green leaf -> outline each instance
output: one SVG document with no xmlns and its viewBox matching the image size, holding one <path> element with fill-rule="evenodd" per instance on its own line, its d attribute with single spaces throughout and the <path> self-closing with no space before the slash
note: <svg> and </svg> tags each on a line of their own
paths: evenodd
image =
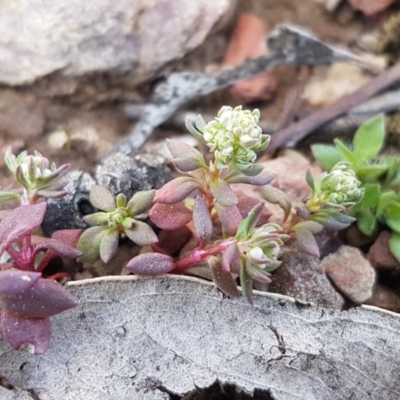
<svg viewBox="0 0 400 400">
<path fill-rule="evenodd" d="M 309 167 L 306 172 L 306 181 L 308 185 L 309 185 L 313 192 L 315 189 L 315 184 L 313 176 L 311 170 L 311 168 Z"/>
<path fill-rule="evenodd" d="M 365 191 L 363 199 L 357 207 L 357 209 L 368 208 L 374 208 L 378 206 L 381 194 L 380 185 L 376 183 L 369 183 L 364 186 Z"/>
<path fill-rule="evenodd" d="M 264 169 L 258 174 L 254 176 L 247 175 L 234 171 L 227 176 L 224 180 L 229 183 L 242 183 L 255 185 L 260 186 L 267 185 L 276 177 L 276 173 L 271 172 Z"/>
<path fill-rule="evenodd" d="M 393 232 L 389 241 L 389 248 L 394 257 L 400 262 L 400 233 L 396 232 Z"/>
<path fill-rule="evenodd" d="M 152 205 L 155 194 L 155 190 L 140 191 L 135 193 L 128 203 L 127 206 L 132 216 L 140 214 L 148 210 Z"/>
<path fill-rule="evenodd" d="M 101 240 L 100 247 L 100 257 L 104 263 L 108 263 L 115 255 L 118 249 L 119 241 L 119 234 L 117 229 L 113 228 L 109 228 L 104 230 Z"/>
<path fill-rule="evenodd" d="M 272 204 L 278 204 L 280 208 L 284 211 L 285 217 L 286 219 L 290 213 L 292 206 L 292 204 L 288 196 L 281 190 L 274 187 L 270 185 L 266 185 L 261 190 L 261 194 L 265 200 Z"/>
<path fill-rule="evenodd" d="M 237 163 L 233 165 L 232 164 L 231 168 L 240 172 L 245 175 L 250 176 L 255 176 L 259 174 L 263 169 L 262 165 L 251 163 Z"/>
<path fill-rule="evenodd" d="M 384 144 L 385 136 L 385 121 L 384 116 L 385 115 L 381 114 L 367 121 L 359 127 L 353 139 L 354 153 L 357 159 L 366 160 L 370 160 L 377 156 L 381 150 Z"/>
<path fill-rule="evenodd" d="M 341 140 L 337 138 L 333 140 L 336 146 L 336 147 L 344 160 L 349 162 L 353 164 L 357 164 L 358 159 L 357 158 L 352 150 L 341 141 Z"/>
<path fill-rule="evenodd" d="M 14 191 L 0 191 L 0 201 L 6 201 L 19 199 L 21 196 L 18 192 Z"/>
<path fill-rule="evenodd" d="M 374 164 L 358 167 L 354 167 L 354 171 L 355 171 L 357 176 L 361 181 L 366 182 L 372 182 L 378 180 L 382 175 L 386 173 L 388 169 L 388 165 L 387 165 L 383 163 L 378 163 L 380 164 Z"/>
<path fill-rule="evenodd" d="M 384 212 L 386 224 L 393 230 L 400 233 L 400 203 L 396 202 L 390 202 L 392 203 L 388 204 Z"/>
<path fill-rule="evenodd" d="M 235 236 L 235 239 L 240 240 L 245 239 L 249 237 L 253 231 L 260 217 L 262 210 L 263 206 L 263 202 L 260 202 L 251 210 L 246 218 L 242 220 L 240 224 L 239 225 L 237 232 Z"/>
<path fill-rule="evenodd" d="M 330 145 L 317 143 L 311 146 L 311 148 L 313 155 L 317 161 L 319 165 L 327 171 L 330 171 L 333 167 L 337 163 L 344 160 L 344 159 L 340 152 L 334 145 Z"/>
<path fill-rule="evenodd" d="M 80 257 L 78 261 L 81 262 L 95 262 L 99 258 L 100 252 L 100 246 L 103 234 L 106 228 L 107 227 L 101 226 L 97 226 L 88 229 L 84 231 L 80 237 L 76 248 L 84 254 Z"/>
<path fill-rule="evenodd" d="M 374 213 L 368 208 L 366 208 L 359 211 L 357 211 L 356 215 L 357 221 L 357 225 L 359 229 L 364 235 L 368 236 L 372 236 L 375 232 L 377 228 L 377 219 Z"/>
</svg>

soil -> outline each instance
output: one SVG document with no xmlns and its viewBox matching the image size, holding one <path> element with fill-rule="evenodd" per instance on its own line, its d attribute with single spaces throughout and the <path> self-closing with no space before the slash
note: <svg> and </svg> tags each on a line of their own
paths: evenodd
<svg viewBox="0 0 400 400">
<path fill-rule="evenodd" d="M 131 131 L 134 123 L 124 112 L 125 103 L 117 101 L 112 95 L 87 105 L 75 104 L 67 98 L 55 98 L 51 99 L 35 96 L 34 106 L 36 110 L 40 110 L 40 121 L 35 120 L 42 128 L 33 134 L 23 135 L 22 124 L 30 124 L 29 119 L 36 113 L 28 113 L 27 118 L 21 118 L 18 107 L 7 107 L 14 124 L 0 135 L 0 185 L 5 188 L 11 181 L 2 160 L 2 154 L 10 145 L 16 153 L 26 149 L 28 152 L 39 151 L 58 165 L 69 162 L 72 169 L 82 169 L 91 172 L 100 158 Z M 277 0 L 239 0 L 235 19 L 226 28 L 208 38 L 202 47 L 198 49 L 184 59 L 170 65 L 169 70 L 182 71 L 187 70 L 206 71 L 221 63 L 232 31 L 239 16 L 244 13 L 254 13 L 263 19 L 268 34 L 277 24 L 290 22 L 301 26 L 311 31 L 325 41 L 359 51 L 360 37 L 381 27 L 384 20 L 395 11 L 394 7 L 372 18 L 366 18 L 359 12 L 353 11 L 347 3 L 343 2 L 335 12 L 327 12 L 319 1 Z M 275 68 L 274 73 L 278 82 L 278 88 L 274 97 L 268 102 L 257 102 L 248 106 L 261 109 L 261 120 L 280 123 L 288 96 L 299 84 L 301 77 L 312 74 L 313 70 L 305 71 L 295 67 L 286 66 Z M 202 114 L 215 115 L 222 105 L 236 105 L 237 101 L 232 96 L 229 89 L 225 89 L 203 98 L 197 99 L 188 105 L 188 109 Z M 183 129 L 173 128 L 167 125 L 155 131 L 146 147 L 151 150 L 161 141 L 168 137 L 185 133 Z M 154 86 L 168 73 L 164 70 L 160 76 L 155 76 L 153 81 L 141 86 L 132 96 L 140 101 L 150 100 Z M 315 108 L 302 99 L 294 114 L 303 115 L 313 111 Z M 65 143 L 57 141 L 57 137 L 68 137 Z"/>
</svg>

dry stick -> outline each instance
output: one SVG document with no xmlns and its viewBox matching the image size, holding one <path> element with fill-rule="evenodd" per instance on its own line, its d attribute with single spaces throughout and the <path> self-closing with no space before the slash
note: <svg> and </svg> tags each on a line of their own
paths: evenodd
<svg viewBox="0 0 400 400">
<path fill-rule="evenodd" d="M 400 80 L 400 62 L 383 73 L 355 92 L 340 99 L 331 105 L 309 116 L 298 122 L 292 124 L 287 128 L 277 132 L 272 136 L 271 141 L 266 151 L 268 154 L 283 146 L 287 143 L 293 141 L 297 142 L 304 138 L 320 126 L 344 114 L 357 105 L 367 100 L 389 86 Z"/>
</svg>

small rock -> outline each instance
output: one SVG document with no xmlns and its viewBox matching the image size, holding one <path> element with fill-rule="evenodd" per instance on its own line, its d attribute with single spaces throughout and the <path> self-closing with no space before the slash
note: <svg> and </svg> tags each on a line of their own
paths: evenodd
<svg viewBox="0 0 400 400">
<path fill-rule="evenodd" d="M 82 219 L 84 216 L 95 212 L 96 210 L 91 204 L 89 200 L 89 195 L 91 187 L 96 184 L 93 178 L 86 172 L 76 170 L 67 174 L 66 179 L 68 182 L 64 189 L 69 193 L 61 199 L 49 200 L 44 220 L 42 224 L 42 229 L 46 236 L 50 236 L 54 232 L 61 229 L 84 229 L 89 226 Z"/>
<path fill-rule="evenodd" d="M 392 254 L 389 247 L 389 241 L 391 237 L 391 233 L 388 231 L 382 231 L 378 236 L 373 244 L 370 248 L 367 257 L 370 262 L 375 268 L 388 271 L 394 270 L 400 268 L 400 263 Z"/>
<path fill-rule="evenodd" d="M 96 211 L 89 201 L 90 188 L 95 184 L 105 186 L 115 195 L 123 192 L 129 200 L 136 191 L 158 189 L 171 179 L 171 172 L 164 162 L 164 158 L 140 152 L 131 155 L 115 153 L 103 159 L 96 169 L 94 178 L 86 172 L 78 171 L 72 171 L 65 177 L 68 182 L 65 189 L 69 193 L 63 198 L 49 201 L 44 221 L 42 225 L 43 230 L 47 236 L 59 229 L 83 229 L 88 226 L 81 218 Z"/>
<path fill-rule="evenodd" d="M 365 15 L 367 16 L 371 16 L 380 12 L 384 10 L 390 6 L 394 1 L 395 0 L 349 0 L 349 2 L 354 9 L 359 10 Z"/>
<path fill-rule="evenodd" d="M 377 307 L 383 308 L 395 312 L 400 313 L 400 295 L 399 291 L 395 292 L 386 286 L 378 283 L 375 287 L 373 293 L 372 297 L 364 303 L 370 305 Z"/>
<path fill-rule="evenodd" d="M 258 16 L 251 14 L 244 14 L 239 19 L 232 35 L 231 39 L 224 57 L 223 64 L 224 67 L 233 67 L 239 65 L 248 58 L 256 58 L 267 53 L 266 40 L 266 35 L 264 23 Z M 273 71 L 268 71 L 260 75 L 250 79 L 236 83 L 231 89 L 232 94 L 240 103 L 246 103 L 263 100 L 270 100 L 273 96 L 277 87 L 277 81 Z"/>
<path fill-rule="evenodd" d="M 372 292 L 376 279 L 376 274 L 369 261 L 362 255 L 361 251 L 354 247 L 342 245 L 337 252 L 329 255 L 322 260 L 321 265 L 324 269 L 326 273 L 332 280 L 336 286 L 348 299 L 357 304 L 363 303 L 372 296 Z"/>
<path fill-rule="evenodd" d="M 269 287 L 269 291 L 295 297 L 297 299 L 303 302 L 312 302 L 321 306 L 341 310 L 345 303 L 343 298 L 333 287 L 325 275 L 323 267 L 319 258 L 299 251 L 295 241 L 284 248 L 283 261 L 282 265 L 273 273 L 272 282 Z"/>
<path fill-rule="evenodd" d="M 127 155 L 122 153 L 114 153 L 104 158 L 97 167 L 95 171 L 95 179 L 98 185 L 106 186 L 114 195 L 123 193 L 129 198 L 138 191 L 156 189 L 160 188 L 171 179 L 171 172 L 165 163 L 163 157 L 152 154 L 137 152 L 139 153 L 132 153 Z"/>
</svg>

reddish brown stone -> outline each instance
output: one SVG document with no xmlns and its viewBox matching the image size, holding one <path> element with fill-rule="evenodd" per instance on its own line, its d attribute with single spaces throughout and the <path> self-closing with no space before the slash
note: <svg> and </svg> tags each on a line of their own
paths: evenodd
<svg viewBox="0 0 400 400">
<path fill-rule="evenodd" d="M 327 274 L 332 280 L 336 286 L 348 299 L 357 304 L 361 304 L 372 296 L 372 292 L 376 279 L 376 274 L 370 263 L 357 248 L 349 246 L 341 246 L 337 252 L 329 255 L 323 259 L 321 264 Z"/>
<path fill-rule="evenodd" d="M 272 282 L 267 291 L 295 297 L 298 301 L 315 303 L 320 306 L 340 310 L 344 304 L 344 299 L 333 287 L 327 278 L 325 274 L 319 258 L 305 253 L 299 250 L 295 242 L 293 242 L 285 246 L 282 258 L 282 265 L 273 273 Z"/>
<path fill-rule="evenodd" d="M 400 264 L 396 258 L 391 254 L 389 246 L 389 241 L 391 237 L 391 233 L 388 231 L 382 231 L 379 235 L 370 249 L 367 255 L 368 259 L 375 268 L 388 271 L 394 270 L 400 267 Z"/>
<path fill-rule="evenodd" d="M 354 9 L 359 10 L 365 15 L 367 16 L 371 16 L 380 12 L 384 10 L 390 6 L 394 1 L 395 0 L 349 0 L 349 2 Z"/>
<path fill-rule="evenodd" d="M 244 14 L 239 19 L 232 35 L 231 39 L 224 57 L 223 64 L 224 67 L 233 67 L 239 65 L 248 58 L 256 58 L 267 53 L 266 40 L 266 35 L 264 23 L 258 16 L 251 14 Z M 272 71 L 269 71 L 250 79 L 236 83 L 231 89 L 232 95 L 240 102 L 245 103 L 263 100 L 268 100 L 272 98 L 276 90 L 277 85 L 277 81 Z"/>
<path fill-rule="evenodd" d="M 389 288 L 383 285 L 377 284 L 373 292 L 373 296 L 364 303 L 366 304 L 386 309 L 395 312 L 400 313 L 400 294 L 393 291 Z"/>
</svg>

